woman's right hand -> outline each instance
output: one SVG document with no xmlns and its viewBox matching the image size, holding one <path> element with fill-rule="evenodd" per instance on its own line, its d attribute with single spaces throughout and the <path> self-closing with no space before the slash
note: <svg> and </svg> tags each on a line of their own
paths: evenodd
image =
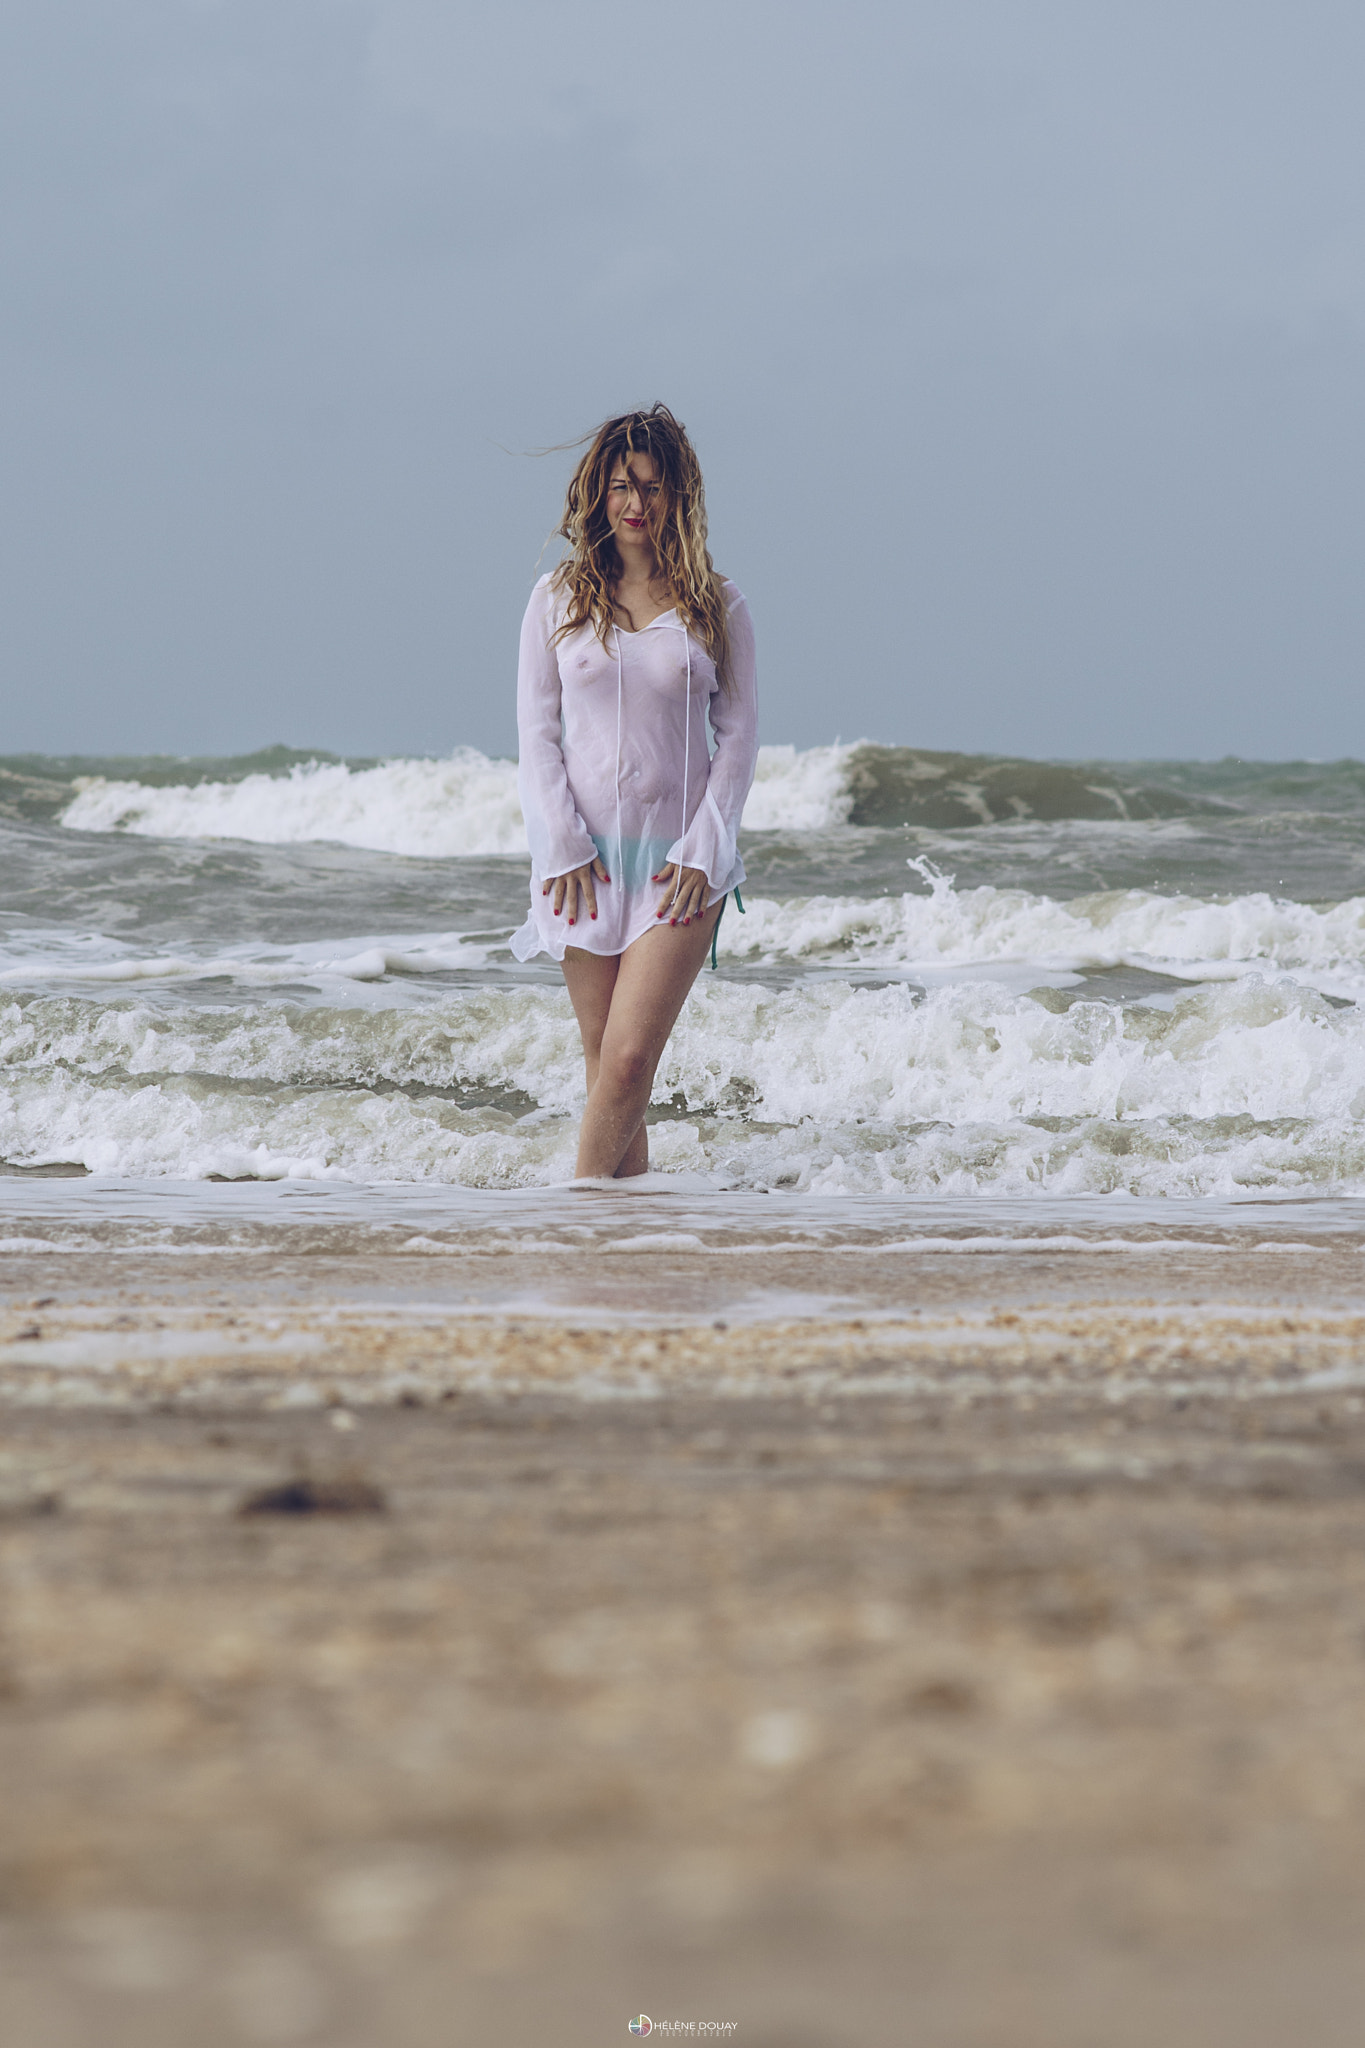
<svg viewBox="0 0 1365 2048">
<path fill-rule="evenodd" d="M 597 917 L 594 876 L 607 884 L 611 880 L 600 857 L 563 875 L 551 878 L 543 883 L 542 896 L 549 895 L 553 888 L 553 913 L 557 918 L 567 908 L 569 925 L 573 925 L 585 909 L 591 920 Z"/>
</svg>

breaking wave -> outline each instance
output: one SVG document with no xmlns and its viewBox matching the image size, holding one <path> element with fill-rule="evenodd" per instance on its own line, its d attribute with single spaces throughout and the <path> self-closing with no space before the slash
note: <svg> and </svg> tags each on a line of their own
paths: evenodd
<svg viewBox="0 0 1365 2048">
<path fill-rule="evenodd" d="M 958 983 L 922 994 L 900 983 L 873 989 L 832 982 L 778 990 L 716 979 L 694 990 L 658 1071 L 653 1142 L 658 1165 L 703 1170 L 732 1186 L 787 1186 L 824 1192 L 1214 1194 L 1267 1186 L 1365 1192 L 1365 1014 L 1336 1007 L 1295 982 L 1253 976 L 1156 1006 L 1077 1000 L 1063 1010 L 992 983 Z M 0 1057 L 9 1078 L 0 1107 L 0 1154 L 19 1164 L 72 1163 L 124 1175 L 309 1176 L 527 1186 L 569 1176 L 582 1086 L 578 1034 L 563 990 L 528 986 L 449 992 L 420 1009 L 355 1010 L 273 1003 L 255 1007 L 158 1010 L 128 997 L 113 1003 L 45 996 L 0 1007 Z"/>
<path fill-rule="evenodd" d="M 1140 890 L 1106 891 L 1059 901 L 1025 891 L 983 886 L 959 891 L 930 861 L 920 857 L 907 862 L 929 889 L 883 898 L 817 897 L 776 902 L 753 898 L 724 935 L 728 953 L 742 959 L 930 969 L 1008 964 L 1077 972 L 1126 966 L 1198 981 L 1235 978 L 1258 968 L 1293 973 L 1319 989 L 1351 999 L 1365 996 L 1365 897 L 1349 898 L 1322 909 L 1257 893 L 1220 902 Z"/>
<path fill-rule="evenodd" d="M 474 749 L 461 748 L 443 760 L 403 759 L 355 769 L 344 763 L 295 763 L 284 776 L 255 772 L 239 780 L 156 787 L 141 783 L 82 777 L 78 794 L 62 813 L 60 822 L 77 831 L 116 831 L 156 837 L 234 839 L 278 844 L 325 841 L 372 850 L 424 857 L 523 855 L 526 848 L 514 763 L 490 758 Z"/>
<path fill-rule="evenodd" d="M 182 780 L 80 775 L 58 819 L 71 830 L 180 838 L 222 838 L 280 844 L 320 841 L 418 857 L 524 856 L 526 845 L 517 795 L 515 763 L 462 746 L 443 759 L 397 759 L 369 764 L 294 759 L 280 772 L 215 773 L 196 780 L 188 763 Z M 859 743 L 799 749 L 785 744 L 763 747 L 743 824 L 749 831 L 807 833 L 843 826 L 915 825 L 945 829 L 1018 819 L 1146 820 L 1210 809 L 1205 798 L 1118 779 L 1112 770 L 944 754 Z"/>
<path fill-rule="evenodd" d="M 725 919 L 718 946 L 724 965 L 759 970 L 883 973 L 941 978 L 952 970 L 997 971 L 1000 978 L 1026 988 L 1029 973 L 1067 977 L 1126 967 L 1184 982 L 1228 981 L 1254 974 L 1290 975 L 1320 992 L 1349 1002 L 1365 998 L 1365 896 L 1321 907 L 1258 893 L 1218 901 L 1135 889 L 1101 891 L 1060 900 L 1024 890 L 985 885 L 962 889 L 923 856 L 906 863 L 925 886 L 888 896 L 747 897 L 745 915 Z M 26 931 L 10 944 L 0 941 L 0 985 L 229 979 L 241 984 L 420 982 L 433 976 L 506 964 L 506 928 L 497 931 L 382 934 L 286 945 L 140 951 L 127 941 L 90 933 Z"/>
</svg>

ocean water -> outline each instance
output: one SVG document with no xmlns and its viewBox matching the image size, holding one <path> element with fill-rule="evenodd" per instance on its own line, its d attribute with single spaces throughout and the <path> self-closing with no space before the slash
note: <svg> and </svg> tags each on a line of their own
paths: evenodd
<svg viewBox="0 0 1365 2048">
<path fill-rule="evenodd" d="M 1078 764 L 962 757 L 868 744 L 765 748 L 745 820 L 746 916 L 726 912 L 717 971 L 704 970 L 662 1063 L 650 1119 L 655 1166 L 732 1190 L 937 1201 L 1365 1194 L 1365 764 Z M 506 939 L 523 917 L 528 873 L 512 764 L 464 748 L 441 760 L 345 761 L 278 750 L 233 760 L 0 759 L 0 1159 L 9 1169 L 167 1180 L 313 1180 L 529 1190 L 569 1177 L 583 1088 L 577 1033 L 556 967 L 512 960 Z"/>
</svg>

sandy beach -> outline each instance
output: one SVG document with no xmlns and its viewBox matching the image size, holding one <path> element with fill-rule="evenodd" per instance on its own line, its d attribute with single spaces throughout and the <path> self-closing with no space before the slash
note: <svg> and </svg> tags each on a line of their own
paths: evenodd
<svg viewBox="0 0 1365 2048">
<path fill-rule="evenodd" d="M 0 2038 L 22 2044 L 443 2043 L 623 2040 L 629 2019 L 732 2023 L 727 2037 L 774 2048 L 913 2041 L 938 2048 L 1355 2041 L 1364 1990 L 1365 1229 L 1352 1204 L 1173 1205 L 1123 1216 L 843 1205 L 841 1224 L 803 1204 L 558 1196 L 365 1204 L 359 1191 L 129 1190 L 11 1177 L 3 1186 L 0 1340 Z"/>
</svg>

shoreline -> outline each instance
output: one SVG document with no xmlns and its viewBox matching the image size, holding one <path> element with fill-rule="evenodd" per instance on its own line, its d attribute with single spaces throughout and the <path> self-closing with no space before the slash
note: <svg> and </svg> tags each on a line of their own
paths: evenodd
<svg viewBox="0 0 1365 2048">
<path fill-rule="evenodd" d="M 931 2048 L 1277 2048 L 1287 2037 L 1347 2048 L 1365 1989 L 1365 1723 L 1360 1714 L 1365 1578 L 1365 1215 L 1318 1202 L 1188 1220 L 927 1205 L 754 1214 L 725 1201 L 430 1197 L 133 1190 L 57 1181 L 0 1202 L 0 2014 L 13 2037 L 48 2048 L 273 2041 L 420 2048 L 452 2038 L 613 2040 L 633 2013 L 736 2021 L 733 2038 L 767 2048 L 915 2040 Z"/>
</svg>

